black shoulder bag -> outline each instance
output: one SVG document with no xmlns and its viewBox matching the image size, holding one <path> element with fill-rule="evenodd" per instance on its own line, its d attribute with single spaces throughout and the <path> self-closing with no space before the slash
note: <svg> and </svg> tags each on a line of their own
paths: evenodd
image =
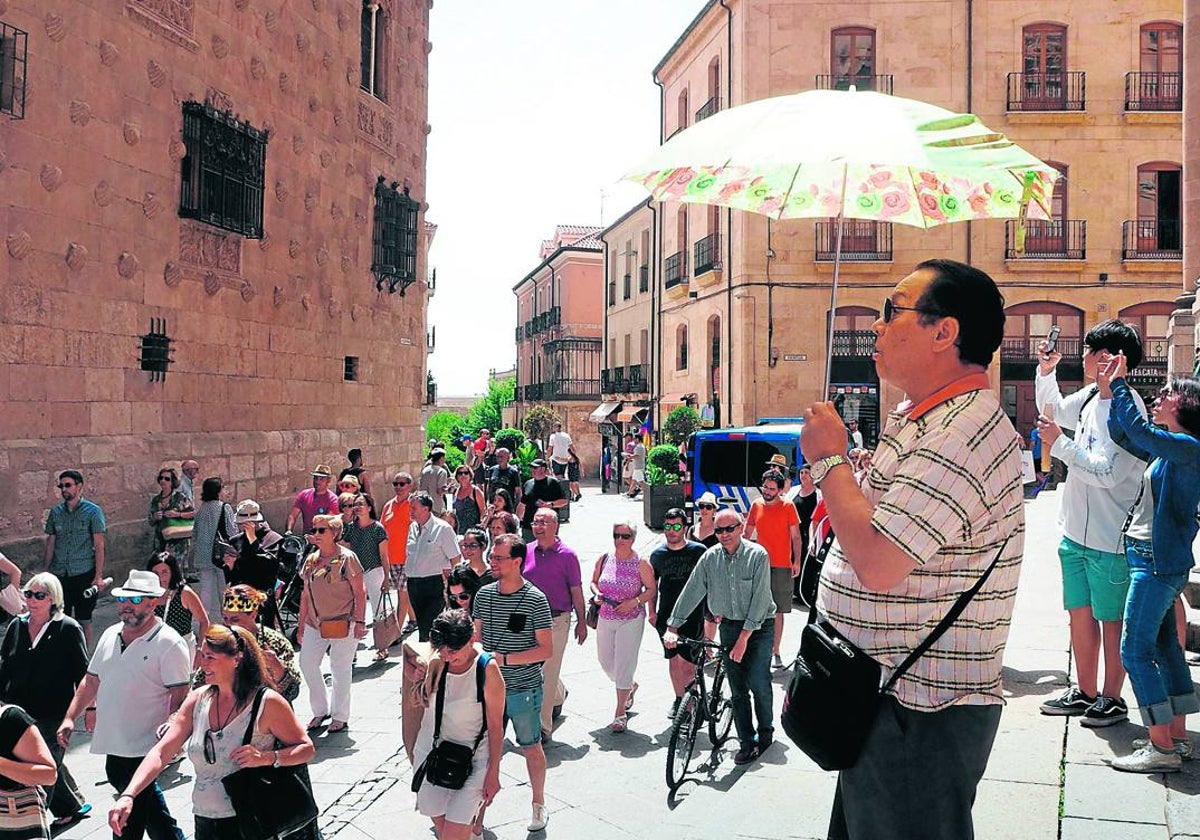
<svg viewBox="0 0 1200 840">
<path fill-rule="evenodd" d="M 427 781 L 436 786 L 452 790 L 461 790 L 471 775 L 474 755 L 487 729 L 487 711 L 484 690 L 487 666 L 491 659 L 491 653 L 484 653 L 478 657 L 476 667 L 476 687 L 477 701 L 482 707 L 482 726 L 472 746 L 440 740 L 440 731 L 443 713 L 448 667 L 443 666 L 438 685 L 437 697 L 435 703 L 435 718 L 432 749 L 414 774 L 411 786 L 412 793 L 418 792 L 423 782 Z"/>
<path fill-rule="evenodd" d="M 242 768 L 220 779 L 236 813 L 237 827 L 243 840 L 270 840 L 303 829 L 318 818 L 318 809 L 312 792 L 307 764 L 291 766 L 273 766 Z M 249 745 L 266 689 L 261 687 L 256 694 L 250 718 L 242 743 Z"/>
<path fill-rule="evenodd" d="M 951 626 L 989 577 L 1008 543 L 1006 537 L 992 562 L 972 587 L 961 594 L 937 626 L 905 659 L 893 672 L 887 682 L 880 687 L 881 667 L 877 662 L 838 633 L 828 621 L 811 620 L 803 629 L 800 649 L 795 660 L 780 717 L 781 724 L 790 739 L 824 770 L 843 770 L 855 765 L 870 732 L 882 698 L 908 670 Z"/>
<path fill-rule="evenodd" d="M 214 534 L 210 559 L 213 565 L 223 570 L 225 569 L 224 556 L 231 546 L 232 535 L 225 533 L 226 512 L 230 509 L 228 504 L 223 503 L 218 516 L 217 526 Z"/>
</svg>

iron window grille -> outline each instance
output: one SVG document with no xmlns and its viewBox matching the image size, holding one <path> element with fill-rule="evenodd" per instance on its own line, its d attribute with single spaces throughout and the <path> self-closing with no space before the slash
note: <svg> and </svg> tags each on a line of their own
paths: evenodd
<svg viewBox="0 0 1200 840">
<path fill-rule="evenodd" d="M 344 361 L 343 380 L 349 382 L 354 382 L 358 381 L 359 371 L 359 357 L 355 356 L 345 356 Z"/>
<path fill-rule="evenodd" d="M 372 274 L 375 278 L 377 291 L 386 288 L 389 293 L 399 292 L 403 297 L 406 289 L 417 279 L 418 234 L 420 205 L 409 196 L 408 186 L 401 191 L 398 182 L 387 183 L 381 174 L 375 188 L 375 214 L 373 240 Z"/>
<path fill-rule="evenodd" d="M 23 119 L 25 114 L 27 42 L 27 33 L 0 21 L 0 113 L 5 113 L 16 119 Z"/>
<path fill-rule="evenodd" d="M 186 153 L 181 163 L 182 176 L 179 216 L 198 220 L 252 239 L 261 239 L 263 235 L 263 204 L 267 134 L 230 114 L 198 102 L 184 102 L 183 107 L 183 137 Z"/>
<path fill-rule="evenodd" d="M 171 354 L 172 339 L 167 335 L 165 318 L 151 318 L 149 332 L 140 338 L 139 366 L 141 370 L 149 372 L 151 382 L 163 382 L 170 366 L 173 362 Z"/>
</svg>

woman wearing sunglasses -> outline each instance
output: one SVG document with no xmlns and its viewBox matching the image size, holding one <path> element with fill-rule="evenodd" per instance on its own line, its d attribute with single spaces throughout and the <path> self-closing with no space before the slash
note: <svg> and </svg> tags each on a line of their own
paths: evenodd
<svg viewBox="0 0 1200 840">
<path fill-rule="evenodd" d="M 484 583 L 474 569 L 464 560 L 452 568 L 447 577 L 446 586 L 446 597 L 447 609 L 461 609 L 470 614 L 473 598 Z"/>
<path fill-rule="evenodd" d="M 483 492 L 478 486 L 473 483 L 473 473 L 470 467 L 460 466 L 455 472 L 455 477 L 457 484 L 453 498 L 453 510 L 455 515 L 456 533 L 462 535 L 469 529 L 479 525 L 486 507 Z"/>
<path fill-rule="evenodd" d="M 309 730 L 318 729 L 332 714 L 333 720 L 328 729 L 330 734 L 344 731 L 348 726 L 353 663 L 359 640 L 365 636 L 366 593 L 362 568 L 354 552 L 338 544 L 342 534 L 343 522 L 340 516 L 320 515 L 314 517 L 310 540 L 317 548 L 305 561 L 300 572 L 304 585 L 297 632 L 300 649 L 300 668 L 308 688 L 313 717 L 308 726 Z M 327 652 L 330 658 L 332 677 L 332 699 L 326 689 L 321 666 Z"/>
<path fill-rule="evenodd" d="M 477 527 L 470 529 L 460 538 L 459 545 L 461 554 L 465 563 L 477 577 L 478 587 L 494 582 L 490 566 L 483 555 L 488 547 L 488 537 L 482 529 Z M 448 599 L 449 608 L 456 608 L 454 601 Z"/>
<path fill-rule="evenodd" d="M 49 573 L 39 573 L 28 581 L 22 593 L 28 607 L 28 613 L 12 620 L 7 629 L 0 655 L 0 698 L 24 709 L 33 719 L 48 747 L 58 771 L 57 780 L 48 791 L 48 807 L 54 818 L 51 828 L 62 829 L 80 820 L 91 810 L 63 761 L 64 752 L 55 734 L 87 669 L 88 657 L 82 628 L 75 620 L 63 614 L 64 592 L 57 577 Z"/>
<path fill-rule="evenodd" d="M 260 649 L 251 632 L 218 624 L 210 626 L 199 651 L 205 685 L 190 692 L 178 712 L 172 717 L 164 734 L 142 761 L 125 790 L 109 812 L 109 825 L 118 836 L 124 828 L 132 808 L 132 798 L 152 783 L 165 766 L 165 762 L 185 747 L 195 770 L 192 798 L 196 840 L 241 840 L 238 818 L 220 780 L 245 767 L 291 766 L 305 764 L 314 756 L 314 747 L 285 699 L 271 688 Z M 264 692 L 249 744 L 242 744 L 259 691 Z"/>
<path fill-rule="evenodd" d="M 611 728 L 616 734 L 627 729 L 627 711 L 632 708 L 637 687 L 634 677 L 644 625 L 645 604 L 655 599 L 657 590 L 653 568 L 648 561 L 639 557 L 633 548 L 638 526 L 632 521 L 618 521 L 613 527 L 614 550 L 598 558 L 591 582 L 591 592 L 601 601 L 597 630 L 597 649 L 601 667 L 616 687 L 616 708 Z"/>
<path fill-rule="evenodd" d="M 195 576 L 195 569 L 189 565 L 192 561 L 191 549 L 193 532 L 191 524 L 195 514 L 194 504 L 180 489 L 180 479 L 173 468 L 163 468 L 157 475 L 158 492 L 150 501 L 148 519 L 154 530 L 154 547 L 156 552 L 168 551 L 176 558 L 182 569 L 187 569 L 189 575 Z M 188 524 L 183 526 L 185 520 Z"/>
<path fill-rule="evenodd" d="M 384 609 L 384 594 L 390 590 L 389 540 L 386 528 L 375 519 L 373 506 L 365 494 L 360 493 L 349 500 L 351 516 L 344 526 L 342 543 L 351 549 L 358 558 L 364 574 L 364 583 L 372 614 L 372 620 L 388 611 Z M 376 649 L 375 658 L 379 661 L 387 660 L 389 653 L 388 648 Z"/>
</svg>

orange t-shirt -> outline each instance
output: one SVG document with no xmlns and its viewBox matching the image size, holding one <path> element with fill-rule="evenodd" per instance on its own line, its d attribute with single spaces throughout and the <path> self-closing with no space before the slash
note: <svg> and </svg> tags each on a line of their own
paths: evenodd
<svg viewBox="0 0 1200 840">
<path fill-rule="evenodd" d="M 772 568 L 790 568 L 792 557 L 792 549 L 790 531 L 791 526 L 799 526 L 799 517 L 794 505 L 782 500 L 768 506 L 762 499 L 756 499 L 752 504 L 747 520 L 747 529 L 753 526 L 756 530 L 754 540 L 767 550 Z"/>
<path fill-rule="evenodd" d="M 398 502 L 393 498 L 385 504 L 381 513 L 380 520 L 388 534 L 388 558 L 390 564 L 401 565 L 406 562 L 406 550 L 411 521 L 410 516 L 410 501 Z"/>
</svg>

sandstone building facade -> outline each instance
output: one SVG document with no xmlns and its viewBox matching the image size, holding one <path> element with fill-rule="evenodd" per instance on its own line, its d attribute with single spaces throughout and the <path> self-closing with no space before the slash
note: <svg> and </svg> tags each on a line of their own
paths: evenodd
<svg viewBox="0 0 1200 840">
<path fill-rule="evenodd" d="M 0 224 L 6 240 L 0 267 L 0 543 L 23 566 L 40 561 L 38 538 L 59 469 L 78 467 L 87 475 L 86 493 L 105 508 L 110 523 L 110 560 L 141 561 L 146 506 L 158 467 L 194 456 L 203 476 L 222 476 L 229 502 L 252 496 L 266 503 L 274 524 L 282 526 L 282 510 L 318 461 L 341 468 L 347 448 L 363 447 L 368 467 L 380 471 L 420 464 L 420 410 L 426 398 L 425 252 L 424 217 L 430 0 L 301 0 L 284 4 L 250 0 L 0 0 Z"/>
<path fill-rule="evenodd" d="M 1007 410 L 1025 435 L 1033 425 L 1033 349 L 1054 323 L 1061 327 L 1065 380 L 1080 380 L 1080 337 L 1095 323 L 1114 316 L 1129 320 L 1143 330 L 1148 358 L 1139 380 L 1144 391 L 1154 390 L 1165 374 L 1169 353 L 1192 353 L 1170 339 L 1170 320 L 1184 287 L 1182 273 L 1182 3 L 1106 2 L 1100 15 L 1095 3 L 1026 1 L 870 0 L 848 5 L 801 0 L 708 2 L 653 71 L 661 92 L 661 140 L 719 111 L 757 99 L 817 88 L 875 89 L 973 114 L 1064 172 L 1054 200 L 1054 221 L 1033 226 L 1023 255 L 1013 248 L 1014 223 L 1001 221 L 949 224 L 927 231 L 882 223 L 847 222 L 838 310 L 833 315 L 832 398 L 871 435 L 878 429 L 879 413 L 901 397 L 880 386 L 870 360 L 873 323 L 887 290 L 923 258 L 946 257 L 970 262 L 991 274 L 1003 287 L 1009 314 L 1004 345 L 994 372 Z M 830 220 L 768 221 L 765 217 L 703 206 L 655 203 L 648 260 L 650 321 L 655 323 L 647 397 L 659 422 L 673 406 L 660 404 L 694 392 L 700 407 L 722 425 L 752 423 L 764 416 L 793 416 L 821 396 L 835 227 Z M 620 300 L 606 301 L 609 324 L 635 319 Z M 626 265 L 609 260 L 607 285 L 621 284 Z M 624 362 L 619 352 L 605 359 L 606 370 Z"/>
</svg>

